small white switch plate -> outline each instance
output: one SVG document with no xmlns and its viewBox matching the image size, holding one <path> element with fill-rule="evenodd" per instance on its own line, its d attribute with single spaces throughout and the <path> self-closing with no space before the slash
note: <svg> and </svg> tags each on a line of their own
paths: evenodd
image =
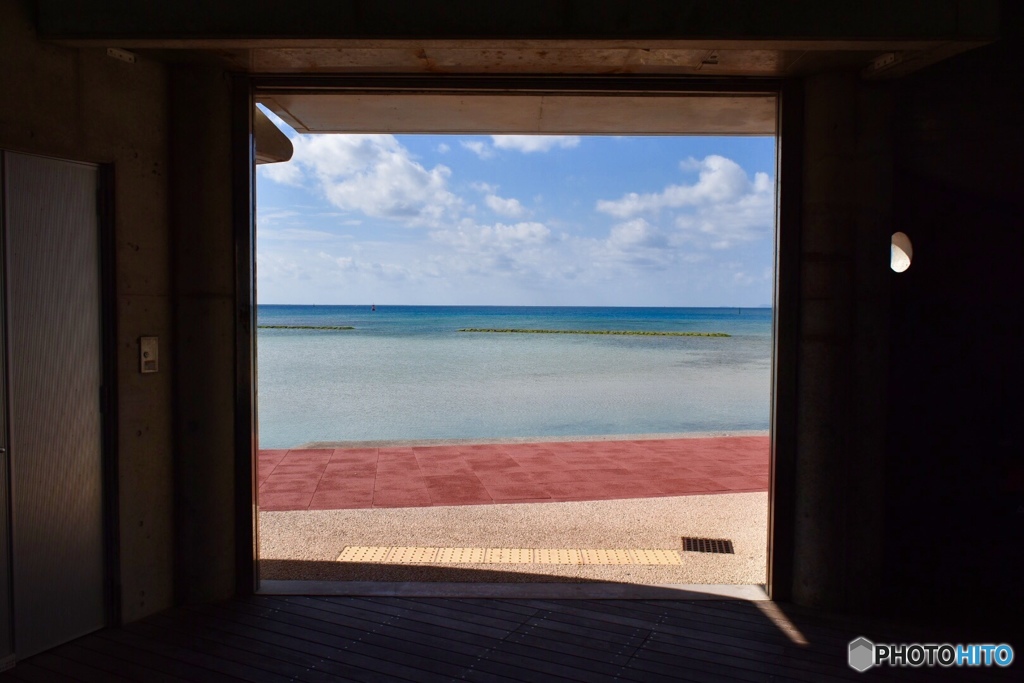
<svg viewBox="0 0 1024 683">
<path fill-rule="evenodd" d="M 158 372 L 159 366 L 159 350 L 158 337 L 152 336 L 147 337 L 140 337 L 139 341 L 140 353 L 140 373 L 154 373 Z"/>
</svg>

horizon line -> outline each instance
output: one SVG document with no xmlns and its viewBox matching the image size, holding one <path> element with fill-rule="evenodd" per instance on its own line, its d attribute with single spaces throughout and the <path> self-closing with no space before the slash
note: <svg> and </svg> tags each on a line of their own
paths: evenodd
<svg viewBox="0 0 1024 683">
<path fill-rule="evenodd" d="M 321 306 L 344 307 L 378 307 L 385 306 L 394 308 L 403 307 L 442 307 L 449 308 L 453 307 L 478 308 L 653 308 L 693 308 L 726 309 L 738 308 L 767 309 L 773 308 L 773 304 L 747 305 L 724 305 L 702 306 L 687 305 L 665 306 L 630 305 L 562 304 L 549 305 L 545 304 L 395 304 L 368 302 L 370 303 L 341 304 L 337 303 L 324 304 L 318 303 L 257 303 L 256 306 Z"/>
</svg>

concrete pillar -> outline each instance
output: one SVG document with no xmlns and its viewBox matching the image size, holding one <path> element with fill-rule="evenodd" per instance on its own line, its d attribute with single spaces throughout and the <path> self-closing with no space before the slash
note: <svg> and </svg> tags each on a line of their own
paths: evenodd
<svg viewBox="0 0 1024 683">
<path fill-rule="evenodd" d="M 796 603 L 832 609 L 869 610 L 878 590 L 881 565 L 884 499 L 883 458 L 885 447 L 891 166 L 888 96 L 884 86 L 862 83 L 855 74 L 828 74 L 809 78 L 805 85 L 805 113 L 802 246 L 801 251 L 801 322 L 799 352 L 793 598 Z"/>
<path fill-rule="evenodd" d="M 175 345 L 172 351 L 174 361 L 176 544 L 176 600 L 180 602 L 207 602 L 232 596 L 235 587 L 234 430 L 234 247 L 231 217 L 230 81 L 219 67 L 181 66 L 170 68 L 171 207 Z"/>
</svg>

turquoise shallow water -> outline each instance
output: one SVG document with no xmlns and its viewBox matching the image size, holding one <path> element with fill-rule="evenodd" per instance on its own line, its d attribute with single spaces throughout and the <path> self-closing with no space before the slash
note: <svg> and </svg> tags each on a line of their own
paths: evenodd
<svg viewBox="0 0 1024 683">
<path fill-rule="evenodd" d="M 257 339 L 260 447 L 285 448 L 313 441 L 543 437 L 768 429 L 770 399 L 771 309 L 535 307 L 470 307 L 378 306 L 374 313 L 369 306 L 266 306 L 258 307 L 259 325 L 354 326 L 355 330 L 337 331 L 258 329 Z M 459 333 L 465 327 L 498 328 L 728 332 L 730 338 Z"/>
</svg>

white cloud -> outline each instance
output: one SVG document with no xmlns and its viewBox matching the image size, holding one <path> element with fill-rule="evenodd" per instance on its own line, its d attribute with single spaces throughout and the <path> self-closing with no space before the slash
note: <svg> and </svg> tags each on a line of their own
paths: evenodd
<svg viewBox="0 0 1024 683">
<path fill-rule="evenodd" d="M 442 154 L 446 154 L 446 153 L 450 152 L 451 148 L 448 144 L 444 143 L 440 143 L 437 147 L 437 151 Z"/>
<path fill-rule="evenodd" d="M 299 211 L 288 209 L 278 209 L 264 209 L 259 212 L 257 217 L 260 226 L 270 225 L 288 221 L 288 219 L 292 219 L 302 215 Z"/>
<path fill-rule="evenodd" d="M 447 189 L 447 182 L 451 172 L 449 168 L 439 164 L 428 170 L 412 159 L 411 154 L 391 135 L 308 135 L 293 138 L 295 152 L 290 162 L 269 166 L 264 176 L 275 182 L 294 185 L 307 185 L 312 181 L 326 199 L 339 209 L 359 212 L 372 217 L 402 220 L 409 224 L 435 225 L 444 218 L 458 215 L 462 201 Z"/>
<path fill-rule="evenodd" d="M 299 164 L 295 162 L 293 154 L 293 160 L 288 162 L 261 165 L 257 167 L 257 172 L 258 176 L 280 184 L 299 186 L 302 184 L 303 174 Z"/>
<path fill-rule="evenodd" d="M 718 155 L 711 155 L 700 161 L 691 159 L 681 162 L 680 167 L 699 171 L 698 181 L 693 184 L 670 185 L 660 192 L 643 194 L 629 193 L 616 200 L 598 200 L 596 207 L 601 212 L 620 218 L 635 218 L 642 214 L 657 215 L 664 211 L 671 211 L 671 222 L 678 231 L 668 236 L 669 242 L 676 245 L 691 243 L 696 246 L 714 249 L 726 249 L 734 247 L 737 243 L 757 239 L 769 235 L 774 219 L 774 190 L 770 177 L 764 173 L 756 173 L 752 181 L 736 162 Z"/>
<path fill-rule="evenodd" d="M 630 193 L 617 200 L 599 200 L 596 207 L 599 211 L 621 218 L 626 218 L 645 212 L 654 212 L 666 208 L 677 208 L 702 204 L 736 200 L 755 188 L 743 170 L 735 161 L 716 155 L 710 155 L 701 162 L 698 182 L 692 185 L 670 185 L 659 193 L 642 194 Z"/>
<path fill-rule="evenodd" d="M 506 224 L 480 225 L 464 219 L 457 227 L 430 232 L 431 244 L 427 249 L 433 254 L 432 261 L 445 278 L 463 282 L 473 282 L 474 294 L 466 293 L 471 296 L 478 295 L 476 287 L 493 288 L 497 278 L 516 290 L 534 290 L 556 277 L 566 263 L 563 245 L 552 237 L 550 229 L 542 223 L 529 221 Z"/>
<path fill-rule="evenodd" d="M 679 162 L 683 182 L 670 178 L 652 192 L 625 194 L 628 183 L 603 202 L 584 194 L 583 204 L 603 212 L 595 216 L 562 203 L 546 208 L 538 189 L 515 184 L 517 180 L 502 176 L 502 184 L 455 179 L 445 165 L 427 166 L 391 135 L 370 136 L 324 136 L 299 136 L 295 163 L 260 166 L 261 180 L 271 180 L 270 169 L 293 167 L 277 174 L 281 180 L 307 188 L 322 198 L 308 209 L 279 200 L 261 209 L 259 275 L 261 302 L 458 304 L 623 305 L 714 305 L 733 296 L 749 304 L 770 300 L 771 268 L 761 259 L 762 245 L 770 245 L 775 187 L 767 174 L 747 174 L 728 158 L 712 156 Z M 465 140 L 491 156 L 505 150 L 524 151 L 528 144 L 516 148 L 498 145 L 500 136 Z M 385 222 L 429 227 L 422 231 L 394 231 Z M 472 159 L 457 153 L 450 157 L 453 168 Z M 504 193 L 529 198 L 529 208 Z M 511 164 L 517 156 L 511 153 L 500 155 Z M 509 136 L 547 140 L 552 136 Z M 361 222 L 365 229 L 345 228 Z M 267 188 L 265 199 L 279 188 Z"/>
<path fill-rule="evenodd" d="M 536 222 L 521 222 L 509 225 L 500 223 L 492 225 L 477 225 L 469 221 L 464 221 L 458 228 L 431 232 L 430 237 L 437 242 L 453 246 L 460 250 L 483 251 L 493 252 L 545 244 L 551 238 L 551 232 L 544 224 Z"/>
<path fill-rule="evenodd" d="M 487 159 L 493 157 L 495 152 L 485 142 L 473 140 L 475 141 L 461 141 L 460 143 L 462 147 L 471 151 L 482 159 Z"/>
<path fill-rule="evenodd" d="M 687 172 L 700 171 L 704 162 L 691 156 L 679 162 L 679 167 L 682 171 Z"/>
<path fill-rule="evenodd" d="M 573 251 L 579 254 L 578 261 L 590 264 L 592 269 L 609 275 L 615 273 L 627 277 L 645 277 L 656 271 L 662 271 L 670 266 L 688 261 L 689 254 L 679 245 L 673 243 L 668 232 L 642 218 L 636 218 L 612 226 L 606 238 L 569 238 Z"/>
<path fill-rule="evenodd" d="M 711 204 L 697 208 L 692 213 L 676 215 L 675 224 L 679 231 L 675 237 L 681 241 L 706 245 L 713 249 L 729 249 L 740 243 L 770 237 L 774 222 L 774 191 L 766 174 L 758 174 L 752 191 L 745 194 L 736 201 Z"/>
<path fill-rule="evenodd" d="M 756 280 L 756 278 L 744 272 L 740 271 L 733 274 L 733 282 L 739 285 L 746 286 L 753 284 Z"/>
<path fill-rule="evenodd" d="M 518 218 L 528 214 L 526 209 L 516 198 L 503 198 L 497 194 L 498 186 L 481 181 L 477 181 L 470 184 L 471 188 L 477 191 L 485 194 L 484 201 L 485 205 L 493 212 L 502 216 L 513 218 Z"/>
<path fill-rule="evenodd" d="M 627 248 L 642 247 L 659 248 L 668 246 L 668 241 L 665 234 L 642 218 L 638 218 L 615 225 L 610 232 L 608 243 L 617 248 Z"/>
<path fill-rule="evenodd" d="M 519 201 L 513 198 L 503 198 L 494 194 L 488 194 L 485 198 L 486 205 L 494 212 L 501 215 L 514 218 L 522 216 L 526 211 Z"/>
<path fill-rule="evenodd" d="M 495 135 L 491 136 L 494 147 L 501 149 L 518 151 L 523 153 L 546 152 L 556 147 L 565 149 L 577 147 L 580 143 L 580 136 L 539 135 Z"/>
<path fill-rule="evenodd" d="M 264 228 L 262 222 L 258 228 L 258 239 L 262 241 L 265 240 L 273 240 L 293 242 L 318 242 L 333 241 L 339 239 L 339 236 L 329 232 L 318 230 L 299 228 L 271 229 Z"/>
<path fill-rule="evenodd" d="M 439 276 L 438 271 L 417 261 L 416 254 L 403 245 L 366 242 L 340 248 L 324 245 L 323 250 L 307 249 L 299 245 L 257 252 L 257 269 L 262 301 L 285 303 L 296 300 L 296 294 L 309 301 L 336 303 L 358 292 L 356 301 L 365 296 L 368 302 L 387 287 L 398 287 L 402 292 L 416 287 L 427 278 Z"/>
</svg>

